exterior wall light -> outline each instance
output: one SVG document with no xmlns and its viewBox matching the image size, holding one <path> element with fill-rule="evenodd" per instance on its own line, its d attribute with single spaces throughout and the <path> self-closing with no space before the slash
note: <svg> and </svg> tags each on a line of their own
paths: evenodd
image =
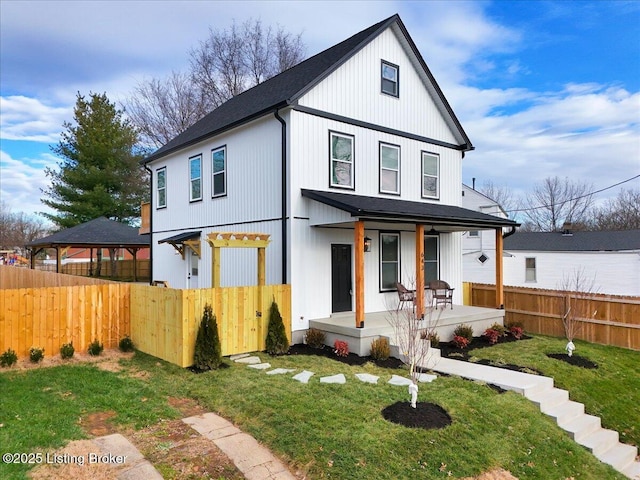
<svg viewBox="0 0 640 480">
<path fill-rule="evenodd" d="M 371 250 L 371 239 L 372 238 L 366 237 L 364 239 L 364 252 L 370 252 Z"/>
</svg>

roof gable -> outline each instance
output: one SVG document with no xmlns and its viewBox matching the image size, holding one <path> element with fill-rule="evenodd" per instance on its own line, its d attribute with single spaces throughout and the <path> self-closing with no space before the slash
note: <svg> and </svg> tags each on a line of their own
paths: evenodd
<svg viewBox="0 0 640 480">
<path fill-rule="evenodd" d="M 466 151 L 474 148 L 448 103 L 407 31 L 399 16 L 396 14 L 317 54 L 287 70 L 229 100 L 214 110 L 145 159 L 144 164 L 153 161 L 173 152 L 292 104 L 303 95 L 334 71 L 387 28 L 391 27 L 400 34 L 407 47 L 414 53 L 413 58 L 423 73 L 432 96 L 462 143 L 461 148 Z"/>
</svg>

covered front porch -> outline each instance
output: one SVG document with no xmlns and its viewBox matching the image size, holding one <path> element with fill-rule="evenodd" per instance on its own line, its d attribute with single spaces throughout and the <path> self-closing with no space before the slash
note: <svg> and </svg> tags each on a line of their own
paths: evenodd
<svg viewBox="0 0 640 480">
<path fill-rule="evenodd" d="M 326 345 L 333 345 L 335 340 L 341 340 L 349 342 L 349 351 L 361 356 L 366 356 L 370 354 L 370 347 L 373 340 L 382 337 L 387 337 L 392 348 L 396 344 L 393 329 L 389 320 L 395 312 L 381 311 L 364 314 L 364 327 L 355 327 L 356 312 L 346 312 L 334 314 L 327 318 L 314 319 L 309 321 L 310 328 L 314 328 L 324 331 L 326 335 L 325 339 Z M 440 308 L 432 312 L 431 320 L 436 326 L 436 332 L 442 341 L 448 341 L 453 337 L 453 332 L 457 325 L 464 324 L 471 326 L 476 336 L 481 334 L 494 323 L 503 324 L 505 311 L 501 309 L 494 309 L 461 305 L 453 305 L 453 307 Z M 426 326 L 429 320 L 428 316 L 424 321 Z M 402 314 L 402 310 L 398 314 Z"/>
</svg>

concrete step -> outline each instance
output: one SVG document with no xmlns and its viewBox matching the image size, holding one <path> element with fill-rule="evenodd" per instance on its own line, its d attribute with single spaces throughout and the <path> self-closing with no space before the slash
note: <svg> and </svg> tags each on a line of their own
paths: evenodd
<svg viewBox="0 0 640 480">
<path fill-rule="evenodd" d="M 640 480 L 640 460 L 635 460 L 637 461 L 632 462 L 629 466 L 621 472 L 629 478 L 635 480 Z"/>
<path fill-rule="evenodd" d="M 569 400 L 569 394 L 567 390 L 559 389 L 554 387 L 554 388 L 547 390 L 542 390 L 530 392 L 526 392 L 525 395 L 528 399 L 538 406 L 541 410 L 549 408 Z"/>
<path fill-rule="evenodd" d="M 599 428 L 580 439 L 581 440 L 575 440 L 580 444 L 586 447 L 595 455 L 603 455 L 606 451 L 619 443 L 619 436 L 618 432 L 606 429 Z"/>
<path fill-rule="evenodd" d="M 584 414 L 584 406 L 583 404 L 571 401 L 568 401 L 546 408 L 542 412 L 554 418 L 557 424 L 561 427 L 580 415 Z"/>
<path fill-rule="evenodd" d="M 594 455 L 601 461 L 610 465 L 617 470 L 621 472 L 625 471 L 627 468 L 631 467 L 637 455 L 637 448 L 633 446 L 620 443 L 617 444 L 600 455 Z"/>
<path fill-rule="evenodd" d="M 601 421 L 599 417 L 585 414 L 582 414 L 565 423 L 559 424 L 560 427 L 569 433 L 573 440 L 579 443 L 583 439 L 600 428 L 601 428 Z"/>
</svg>

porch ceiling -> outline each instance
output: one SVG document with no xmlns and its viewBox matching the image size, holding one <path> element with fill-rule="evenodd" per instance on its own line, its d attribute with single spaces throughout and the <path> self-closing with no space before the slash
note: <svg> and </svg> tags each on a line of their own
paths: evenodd
<svg viewBox="0 0 640 480">
<path fill-rule="evenodd" d="M 440 231 L 460 231 L 490 229 L 520 226 L 515 221 L 494 216 L 455 206 L 432 203 L 420 202 L 324 191 L 301 189 L 302 196 L 351 214 L 354 221 L 359 220 L 401 223 L 410 223 L 427 225 Z"/>
</svg>

